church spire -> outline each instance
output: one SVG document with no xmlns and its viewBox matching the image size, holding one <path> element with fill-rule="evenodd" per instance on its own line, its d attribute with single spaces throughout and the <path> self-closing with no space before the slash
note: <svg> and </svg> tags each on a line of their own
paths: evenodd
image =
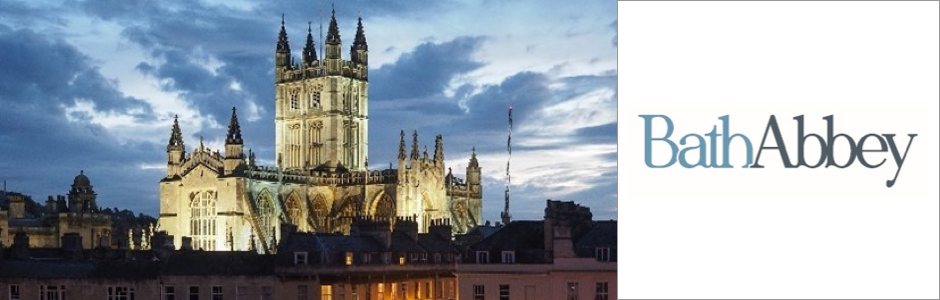
<svg viewBox="0 0 940 300">
<path fill-rule="evenodd" d="M 357 30 L 354 41 L 353 46 L 353 48 L 357 50 L 361 49 L 363 50 L 367 50 L 367 44 L 362 23 L 362 18 L 360 17 L 359 16 L 358 21 Z"/>
<path fill-rule="evenodd" d="M 232 109 L 232 114 L 228 130 L 226 142 L 228 144 L 243 144 L 240 127 L 237 117 L 236 113 L 236 109 L 234 106 Z"/>
<path fill-rule="evenodd" d="M 476 155 L 475 145 L 472 149 L 472 152 L 468 167 L 471 168 L 479 168 L 479 164 Z"/>
<path fill-rule="evenodd" d="M 413 146 L 411 154 L 411 159 L 414 163 L 415 162 L 419 159 L 419 153 L 418 146 L 419 148 L 418 141 L 418 134 L 416 130 L 415 130 L 413 134 Z"/>
<path fill-rule="evenodd" d="M 362 19 L 361 16 L 358 20 L 357 31 L 355 37 L 354 42 L 350 50 L 352 61 L 357 64 L 366 65 L 368 64 L 368 48 L 366 40 L 362 23 Z"/>
<path fill-rule="evenodd" d="M 444 158 L 443 150 L 443 146 L 442 135 L 438 134 L 435 139 L 435 143 L 434 158 L 433 156 L 434 161 L 442 163 Z"/>
<path fill-rule="evenodd" d="M 184 145 L 181 130 L 179 126 L 178 119 L 178 115 L 174 116 L 174 121 L 171 133 L 171 136 L 168 145 L 168 150 L 177 147 L 182 148 Z"/>
<path fill-rule="evenodd" d="M 277 53 L 290 53 L 290 48 L 286 31 L 285 26 L 285 21 L 283 13 L 282 18 L 281 27 L 278 38 L 277 49 Z"/>
<path fill-rule="evenodd" d="M 400 132 L 400 143 L 399 147 L 398 160 L 401 162 L 407 159 L 406 153 L 406 149 L 405 136 L 403 129 Z"/>
<path fill-rule="evenodd" d="M 308 33 L 307 37 L 306 44 L 303 50 L 303 62 L 308 65 L 313 63 L 317 58 L 316 50 L 314 40 L 312 34 L 312 23 L 308 21 Z"/>
<path fill-rule="evenodd" d="M 335 16 L 335 7 L 331 13 L 331 18 L 328 29 L 326 40 L 327 43 L 340 44 L 341 40 L 337 23 Z"/>
<path fill-rule="evenodd" d="M 275 60 L 277 68 L 286 67 L 290 67 L 291 61 L 290 47 L 285 27 L 284 15 L 282 13 L 282 21 L 277 43 L 276 50 Z M 280 70 L 276 76 L 276 77 L 280 77 Z"/>
</svg>

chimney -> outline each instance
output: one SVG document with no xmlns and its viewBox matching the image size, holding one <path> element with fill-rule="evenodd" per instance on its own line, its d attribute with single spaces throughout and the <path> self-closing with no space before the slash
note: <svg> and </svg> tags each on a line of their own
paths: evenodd
<svg viewBox="0 0 940 300">
<path fill-rule="evenodd" d="M 431 224 L 429 228 L 429 232 L 447 240 L 450 241 L 452 240 L 452 227 L 450 223 L 449 219 L 437 219 L 431 221 Z"/>
<path fill-rule="evenodd" d="M 573 241 L 575 237 L 579 235 L 591 226 L 592 222 L 592 215 L 589 208 L 580 206 L 571 201 L 559 201 L 547 200 L 545 211 L 544 224 L 544 243 L 546 259 L 575 257 Z"/>
<path fill-rule="evenodd" d="M 352 231 L 357 232 L 359 236 L 368 236 L 373 237 L 386 251 L 391 246 L 391 226 L 388 219 L 367 217 L 367 218 L 356 219 L 352 225 L 353 229 Z"/>
<path fill-rule="evenodd" d="M 181 251 L 192 251 L 193 249 L 192 242 L 192 238 L 190 237 L 185 236 L 181 238 L 181 244 L 182 244 L 180 248 Z"/>
<path fill-rule="evenodd" d="M 394 232 L 400 232 L 410 236 L 413 240 L 417 241 L 418 228 L 415 215 L 410 217 L 398 217 L 398 218 L 394 226 Z"/>
<path fill-rule="evenodd" d="M 56 217 L 58 212 L 57 203 L 53 196 L 49 195 L 47 199 L 46 204 L 47 212 L 47 216 L 52 217 Z"/>
<path fill-rule="evenodd" d="M 82 238 L 80 234 L 76 233 L 66 233 L 61 237 L 61 241 L 62 249 L 64 256 L 68 259 L 72 259 L 74 260 L 82 258 Z"/>
<path fill-rule="evenodd" d="M 17 232 L 14 237 L 13 245 L 11 247 L 12 253 L 11 257 L 14 259 L 29 259 L 29 236 L 24 232 Z"/>
<path fill-rule="evenodd" d="M 8 193 L 9 207 L 9 219 L 16 219 L 25 218 L 25 199 L 23 195 L 16 193 Z"/>
</svg>

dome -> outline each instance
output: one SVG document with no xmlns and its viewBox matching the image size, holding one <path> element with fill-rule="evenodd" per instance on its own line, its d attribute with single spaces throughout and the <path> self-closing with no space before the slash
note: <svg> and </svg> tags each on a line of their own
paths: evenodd
<svg viewBox="0 0 940 300">
<path fill-rule="evenodd" d="M 74 179 L 73 185 L 76 186 L 90 186 L 90 181 L 88 177 L 83 174 L 83 170 L 81 170 L 79 175 L 77 175 Z"/>
</svg>

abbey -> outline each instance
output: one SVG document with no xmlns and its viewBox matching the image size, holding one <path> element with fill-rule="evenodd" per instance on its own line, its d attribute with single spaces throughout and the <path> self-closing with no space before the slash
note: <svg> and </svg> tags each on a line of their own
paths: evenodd
<svg viewBox="0 0 940 300">
<path fill-rule="evenodd" d="M 419 152 L 418 132 L 413 132 L 411 152 L 407 153 L 405 132 L 401 131 L 396 168 L 370 169 L 367 158 L 368 142 L 368 47 L 360 17 L 349 60 L 341 58 L 341 39 L 334 12 L 331 18 L 325 43 L 325 56 L 318 57 L 310 27 L 300 63 L 293 61 L 283 19 L 275 51 L 275 102 L 276 166 L 257 166 L 253 152 L 245 153 L 239 122 L 234 107 L 226 139 L 224 153 L 207 149 L 201 142 L 191 153 L 187 153 L 178 121 L 174 122 L 167 150 L 167 175 L 160 182 L 160 212 L 158 228 L 173 236 L 178 246 L 184 236 L 192 238 L 193 247 L 208 250 L 254 250 L 260 252 L 273 252 L 280 237 L 280 223 L 290 223 L 303 232 L 340 233 L 348 234 L 353 220 L 361 218 L 389 219 L 393 223 L 401 218 L 416 222 L 421 232 L 426 232 L 434 220 L 447 220 L 456 234 L 465 232 L 480 223 L 482 190 L 479 164 L 474 150 L 466 170 L 467 181 L 456 178 L 444 162 L 443 137 L 436 135 L 432 157 L 426 150 Z"/>
</svg>

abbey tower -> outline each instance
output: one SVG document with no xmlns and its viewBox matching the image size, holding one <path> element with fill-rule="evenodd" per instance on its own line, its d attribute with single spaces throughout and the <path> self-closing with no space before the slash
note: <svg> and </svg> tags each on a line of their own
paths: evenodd
<svg viewBox="0 0 940 300">
<path fill-rule="evenodd" d="M 323 60 L 318 57 L 312 33 L 309 24 L 306 43 L 302 53 L 302 60 L 299 64 L 292 61 L 290 47 L 283 20 L 277 43 L 275 74 L 276 89 L 275 108 L 277 166 L 286 169 L 336 168 L 340 167 L 352 170 L 363 170 L 368 147 L 368 50 L 361 18 L 358 23 L 355 39 L 350 50 L 350 60 L 343 60 L 341 56 L 341 38 L 334 13 L 331 18 L 325 44 L 326 51 Z"/>
</svg>

